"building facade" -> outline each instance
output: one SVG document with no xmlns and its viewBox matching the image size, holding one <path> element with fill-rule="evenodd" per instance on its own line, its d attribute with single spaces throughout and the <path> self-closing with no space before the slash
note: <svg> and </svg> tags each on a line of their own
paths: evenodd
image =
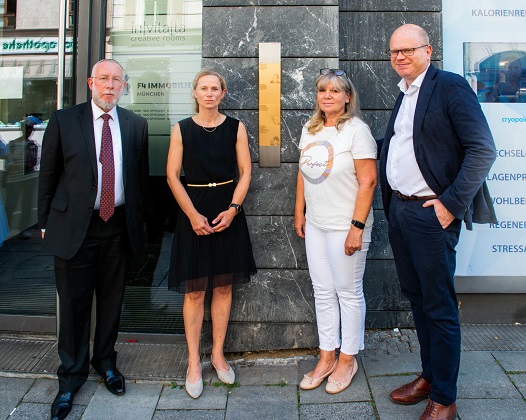
<svg viewBox="0 0 526 420">
<path fill-rule="evenodd" d="M 403 23 L 415 23 L 428 29 L 433 47 L 433 64 L 442 67 L 442 0 L 202 0 L 136 0 L 51 1 L 44 12 L 37 0 L 0 0 L 0 9 L 3 13 L 1 70 L 13 80 L 11 92 L 0 99 L 0 119 L 7 125 L 0 127 L 3 141 L 11 141 L 19 135 L 18 122 L 29 114 L 41 119 L 34 139 L 38 142 L 51 112 L 57 107 L 56 82 L 63 84 L 63 107 L 85 101 L 90 95 L 85 81 L 93 64 L 101 58 L 115 58 L 125 66 L 129 86 L 120 104 L 147 117 L 150 121 L 152 209 L 147 250 L 137 259 L 128 285 L 121 328 L 123 332 L 181 334 L 181 299 L 165 288 L 171 228 L 177 210 L 165 184 L 165 167 L 170 128 L 178 119 L 190 114 L 190 81 L 200 66 L 213 68 L 224 74 L 229 88 L 222 111 L 243 121 L 247 125 L 253 169 L 252 184 L 244 204 L 253 244 L 258 273 L 251 283 L 236 287 L 226 347 L 230 351 L 317 347 L 314 305 L 303 240 L 296 236 L 293 226 L 295 188 L 301 129 L 314 107 L 314 81 L 321 68 L 344 68 L 357 88 L 364 117 L 376 139 L 381 139 L 398 92 L 398 79 L 385 53 L 392 31 Z M 24 242 L 20 237 L 27 229 L 34 234 L 37 165 L 29 175 L 32 179 L 26 201 L 17 197 L 18 210 L 6 211 L 11 236 L 0 250 L 1 273 L 0 290 L 6 298 L 0 301 L 0 313 L 12 330 L 48 331 L 53 328 L 54 298 L 52 260 L 41 253 L 35 237 Z M 369 329 L 412 326 L 410 306 L 401 294 L 387 237 L 387 226 L 378 189 L 373 205 L 375 222 L 364 282 L 367 310 L 366 325 Z M 281 141 L 278 167 L 261 167 L 259 158 L 258 69 L 260 43 L 274 42 L 281 43 Z M 526 308 L 519 293 L 473 293 L 459 294 L 462 321 L 467 322 L 526 322 Z M 60 77 L 58 48 L 49 46 L 59 41 L 57 17 L 64 16 L 64 67 Z M 14 193 L 5 186 L 1 191 L 6 204 Z M 23 49 L 36 48 L 37 42 L 41 50 L 22 53 Z M 488 302 L 492 303 L 490 311 L 479 309 Z"/>
</svg>

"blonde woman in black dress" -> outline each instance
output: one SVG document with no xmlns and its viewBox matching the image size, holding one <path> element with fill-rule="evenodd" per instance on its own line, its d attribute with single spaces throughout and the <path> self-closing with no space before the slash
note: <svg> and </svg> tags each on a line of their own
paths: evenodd
<svg viewBox="0 0 526 420">
<path fill-rule="evenodd" d="M 185 331 L 188 348 L 188 366 L 185 388 L 191 397 L 198 398 L 203 390 L 199 346 L 204 310 L 205 291 L 211 290 L 212 347 L 211 360 L 219 379 L 226 383 L 235 383 L 235 373 L 225 359 L 223 350 L 232 300 L 232 284 L 248 282 L 256 270 L 246 220 L 242 207 L 251 179 L 251 163 L 246 129 L 243 123 L 219 112 L 219 106 L 226 93 L 226 84 L 222 75 L 210 70 L 202 70 L 194 77 L 192 94 L 195 100 L 195 115 L 179 122 L 172 129 L 167 168 L 168 184 L 182 211 L 177 223 L 173 244 L 169 276 L 169 288 L 185 294 L 183 312 Z M 183 167 L 187 183 L 186 189 L 179 180 Z"/>
</svg>

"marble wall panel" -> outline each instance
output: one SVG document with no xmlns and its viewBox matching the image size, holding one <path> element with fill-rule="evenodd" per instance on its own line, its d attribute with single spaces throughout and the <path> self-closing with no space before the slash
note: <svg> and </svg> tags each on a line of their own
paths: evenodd
<svg viewBox="0 0 526 420">
<path fill-rule="evenodd" d="M 269 215 L 273 216 L 290 215 L 294 215 L 295 193 L 298 167 L 297 163 L 283 163 L 279 168 L 260 168 L 258 164 L 253 164 L 252 173 L 252 180 L 249 192 L 245 200 L 244 205 L 248 214 L 255 215 Z"/>
<path fill-rule="evenodd" d="M 258 43 L 265 42 L 281 42 L 282 57 L 338 57 L 338 6 L 272 7 L 261 7 L 203 7 L 203 34 L 205 35 L 203 45 L 203 57 L 258 57 Z"/>
<path fill-rule="evenodd" d="M 260 269 L 250 283 L 240 285 L 235 287 L 230 321 L 236 322 L 315 322 L 314 298 L 311 281 L 307 270 Z"/>
<path fill-rule="evenodd" d="M 249 228 L 255 261 L 258 269 L 307 269 L 307 263 L 304 240 L 298 237 L 294 229 L 293 220 L 293 216 L 247 216 L 247 221 Z"/>
<path fill-rule="evenodd" d="M 412 23 L 419 25 L 428 30 L 430 41 L 434 48 L 433 60 L 442 60 L 442 17 L 440 13 L 428 13 L 396 12 L 382 13 L 360 12 L 341 12 L 340 17 L 340 60 L 389 60 L 385 52 L 389 47 L 389 42 L 391 35 L 395 29 L 403 24 Z"/>
<path fill-rule="evenodd" d="M 414 327 L 414 323 L 411 311 L 410 310 L 404 311 L 380 310 L 382 311 L 367 311 L 365 323 L 366 329 L 393 328 L 397 327 L 400 328 L 409 328 Z"/>
<path fill-rule="evenodd" d="M 389 260 L 393 258 L 392 250 L 389 243 L 388 234 L 388 224 L 383 210 L 373 210 L 374 214 L 374 220 L 371 243 L 367 257 L 372 263 L 376 260 Z"/>
<path fill-rule="evenodd" d="M 271 323 L 249 322 L 230 322 L 228 328 L 224 348 L 226 352 L 239 352 L 265 350 L 294 349 L 297 348 L 313 348 L 318 346 L 318 336 L 316 323 Z M 210 353 L 211 349 L 211 322 L 204 322 L 201 344 L 201 351 L 206 354 Z"/>
<path fill-rule="evenodd" d="M 333 5 L 337 6 L 339 2 L 338 0 L 203 0 L 203 6 L 225 7 L 226 6 L 239 6 L 243 7 L 252 6 L 301 6 L 324 5 Z"/>
<path fill-rule="evenodd" d="M 401 292 L 396 272 L 394 260 L 368 260 L 366 266 L 364 277 L 364 293 L 366 298 L 367 308 L 368 311 L 377 310 L 410 310 L 410 305 Z"/>
<path fill-rule="evenodd" d="M 373 137 L 378 140 L 384 138 L 386 128 L 391 114 L 391 110 L 365 110 L 364 108 L 363 112 L 363 119 L 369 126 L 371 130 Z M 377 94 L 369 89 L 364 91 L 362 95 L 369 96 Z M 362 92 L 359 92 L 361 102 Z"/>
<path fill-rule="evenodd" d="M 440 0 L 384 0 L 380 1 L 376 0 L 340 0 L 339 3 L 340 7 L 340 11 L 372 11 L 376 12 L 397 11 L 410 11 L 415 12 L 417 11 L 422 12 L 426 11 L 435 12 L 441 11 L 442 1 Z"/>
<path fill-rule="evenodd" d="M 311 115 L 312 111 L 308 110 L 282 110 L 281 115 L 281 163 L 292 163 L 297 164 L 299 157 L 299 151 L 298 147 L 301 135 L 302 126 L 307 122 Z M 226 114 L 239 119 L 245 124 L 249 138 L 249 145 L 251 156 L 251 160 L 257 164 L 259 157 L 258 128 L 258 112 L 247 110 L 223 110 Z"/>
<path fill-rule="evenodd" d="M 282 66 L 281 106 L 282 110 L 310 110 L 314 108 L 315 94 L 315 81 L 321 68 L 333 68 L 338 67 L 338 58 L 299 58 L 293 59 L 283 58 L 281 62 Z M 258 100 L 258 58 L 203 58 L 203 67 L 211 68 L 219 72 L 226 78 L 228 95 L 222 101 L 222 109 L 257 110 L 259 105 Z"/>
<path fill-rule="evenodd" d="M 369 110 L 380 110 L 389 111 L 389 116 L 384 116 L 387 125 L 391 110 L 400 91 L 397 85 L 400 80 L 400 78 L 392 68 L 389 61 L 344 61 L 340 63 L 340 67 L 345 70 L 355 85 L 359 93 L 361 109 L 365 112 Z M 384 138 L 382 134 L 379 138 Z"/>
</svg>

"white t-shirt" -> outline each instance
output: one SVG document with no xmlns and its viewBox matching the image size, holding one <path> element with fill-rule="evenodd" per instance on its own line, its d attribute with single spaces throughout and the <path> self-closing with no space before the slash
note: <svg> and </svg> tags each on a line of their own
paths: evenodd
<svg viewBox="0 0 526 420">
<path fill-rule="evenodd" d="M 339 131 L 334 127 L 325 127 L 314 135 L 310 134 L 307 130 L 308 124 L 303 128 L 300 143 L 301 153 L 299 163 L 299 169 L 304 179 L 304 192 L 306 203 L 306 220 L 322 230 L 349 230 L 353 214 L 358 187 L 358 183 L 354 163 L 354 159 L 376 159 L 377 153 L 376 143 L 367 124 L 355 117 L 343 125 Z M 366 227 L 372 226 L 374 213 L 370 210 L 366 223 Z"/>
</svg>

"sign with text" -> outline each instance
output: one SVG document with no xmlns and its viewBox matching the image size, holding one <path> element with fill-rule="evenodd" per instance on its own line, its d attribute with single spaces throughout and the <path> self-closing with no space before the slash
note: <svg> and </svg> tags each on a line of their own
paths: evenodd
<svg viewBox="0 0 526 420">
<path fill-rule="evenodd" d="M 155 2 L 131 0 L 113 0 L 111 27 L 107 35 L 107 55 L 121 63 L 124 67 L 127 85 L 119 104 L 148 119 L 150 142 L 150 175 L 166 176 L 166 164 L 171 127 L 180 120 L 191 115 L 193 107 L 192 84 L 194 76 L 201 68 L 202 32 L 202 0 L 170 0 L 162 2 Z"/>
<path fill-rule="evenodd" d="M 487 177 L 487 181 L 498 218 L 498 224 L 475 225 L 472 232 L 463 229 L 459 243 L 456 276 L 522 277 L 525 281 L 526 251 L 526 144 L 524 133 L 526 126 L 526 33 L 524 29 L 526 22 L 526 0 L 465 0 L 461 2 L 454 0 L 443 0 L 444 44 L 444 69 L 464 75 L 476 93 L 489 124 L 497 147 L 497 159 Z"/>
</svg>

